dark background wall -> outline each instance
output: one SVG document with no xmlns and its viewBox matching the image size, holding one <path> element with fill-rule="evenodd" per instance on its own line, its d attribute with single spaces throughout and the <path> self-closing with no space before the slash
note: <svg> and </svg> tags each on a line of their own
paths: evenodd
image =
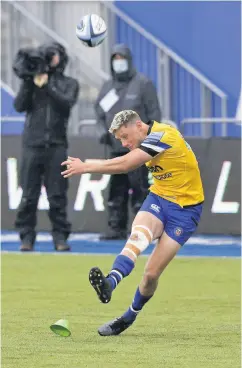
<svg viewBox="0 0 242 368">
<path fill-rule="evenodd" d="M 214 138 L 209 140 L 199 139 L 189 139 L 188 141 L 196 154 L 201 170 L 206 198 L 201 221 L 197 233 L 220 234 L 240 234 L 241 217 L 240 213 L 241 191 L 241 168 L 240 139 L 218 139 Z M 107 221 L 106 214 L 106 203 L 108 188 L 109 176 L 84 174 L 80 177 L 73 177 L 69 183 L 69 218 L 73 225 L 73 232 L 103 232 L 106 228 Z M 16 209 L 21 197 L 21 190 L 18 186 L 18 180 L 21 152 L 21 136 L 4 136 L 1 141 L 2 146 L 1 165 L 2 169 L 1 182 L 2 216 L 2 230 L 9 230 L 14 229 L 14 221 L 16 214 Z M 104 158 L 104 149 L 95 140 L 86 138 L 71 138 L 69 154 L 83 159 L 92 158 Z M 39 204 L 38 218 L 38 230 L 49 230 L 50 226 L 47 214 L 48 204 L 44 189 Z"/>
</svg>

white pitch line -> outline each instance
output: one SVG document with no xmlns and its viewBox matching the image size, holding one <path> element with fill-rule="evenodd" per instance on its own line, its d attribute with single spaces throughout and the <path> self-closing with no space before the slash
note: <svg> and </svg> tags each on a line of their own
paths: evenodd
<svg viewBox="0 0 242 368">
<path fill-rule="evenodd" d="M 187 240 L 186 246 L 192 246 L 196 245 L 207 246 L 228 246 L 232 245 L 237 247 L 241 247 L 241 241 L 232 238 L 228 239 L 224 239 L 223 237 L 210 238 L 204 237 L 195 237 Z M 88 235 L 78 236 L 78 235 L 68 238 L 71 243 L 87 242 L 92 243 L 97 243 L 101 242 L 98 236 L 94 236 L 92 234 Z M 14 234 L 0 235 L 0 243 L 12 243 L 19 242 L 19 237 Z M 52 243 L 51 237 L 47 235 L 41 235 L 37 237 L 37 242 L 46 243 Z M 155 245 L 156 241 L 151 244 Z M 105 242 L 108 244 L 110 242 Z M 125 241 L 122 242 L 125 244 Z"/>
<path fill-rule="evenodd" d="M 38 255 L 38 256 L 43 255 L 67 256 L 115 256 L 118 254 L 116 253 L 91 253 L 71 252 L 65 252 L 61 253 L 55 252 L 45 252 L 39 251 L 29 252 L 11 251 L 7 251 L 3 250 L 5 251 L 0 251 L 1 254 L 11 254 L 23 256 Z M 211 259 L 215 258 L 226 259 L 238 259 L 241 257 L 239 256 L 214 256 L 204 255 L 200 256 L 196 255 L 176 255 L 175 259 L 176 258 L 207 258 Z M 151 255 L 149 254 L 144 254 L 139 256 L 140 257 L 148 257 Z"/>
</svg>

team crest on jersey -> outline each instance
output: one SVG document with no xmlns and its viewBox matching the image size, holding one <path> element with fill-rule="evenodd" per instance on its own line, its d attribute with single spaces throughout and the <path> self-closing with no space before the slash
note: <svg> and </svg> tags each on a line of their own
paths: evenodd
<svg viewBox="0 0 242 368">
<path fill-rule="evenodd" d="M 183 229 L 178 227 L 174 230 L 175 235 L 178 236 L 179 236 L 183 233 Z"/>
</svg>

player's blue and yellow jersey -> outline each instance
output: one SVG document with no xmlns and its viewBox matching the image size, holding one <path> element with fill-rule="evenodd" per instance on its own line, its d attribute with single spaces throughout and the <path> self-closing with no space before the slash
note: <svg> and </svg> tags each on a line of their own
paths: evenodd
<svg viewBox="0 0 242 368">
<path fill-rule="evenodd" d="M 139 148 L 147 152 L 153 157 L 146 165 L 148 169 L 152 174 L 154 181 L 150 188 L 150 191 L 170 201 L 178 204 L 183 207 L 186 206 L 195 205 L 204 201 L 204 197 L 203 188 L 198 165 L 195 155 L 191 148 L 177 129 L 168 125 L 152 121 L 146 138 L 141 144 Z"/>
</svg>

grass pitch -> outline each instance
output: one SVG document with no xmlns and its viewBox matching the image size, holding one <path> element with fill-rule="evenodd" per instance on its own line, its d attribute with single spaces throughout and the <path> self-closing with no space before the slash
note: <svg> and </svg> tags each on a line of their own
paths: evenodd
<svg viewBox="0 0 242 368">
<path fill-rule="evenodd" d="M 147 304 L 134 325 L 120 336 L 112 337 L 100 337 L 97 333 L 97 328 L 102 324 L 122 314 L 130 304 L 142 274 L 146 258 L 140 258 L 134 272 L 122 282 L 114 293 L 111 303 L 104 305 L 99 303 L 95 294 L 88 282 L 88 272 L 91 267 L 98 265 L 107 273 L 115 257 L 108 256 L 79 256 L 65 255 L 3 254 L 2 259 L 2 368 L 50 368 L 54 367 L 71 368 L 177 368 L 240 368 L 240 261 L 235 259 L 207 259 L 177 258 L 169 266 L 160 280 L 159 288 L 154 298 Z M 69 319 L 72 335 L 68 338 L 59 337 L 52 333 L 49 326 L 60 318 Z"/>
</svg>

